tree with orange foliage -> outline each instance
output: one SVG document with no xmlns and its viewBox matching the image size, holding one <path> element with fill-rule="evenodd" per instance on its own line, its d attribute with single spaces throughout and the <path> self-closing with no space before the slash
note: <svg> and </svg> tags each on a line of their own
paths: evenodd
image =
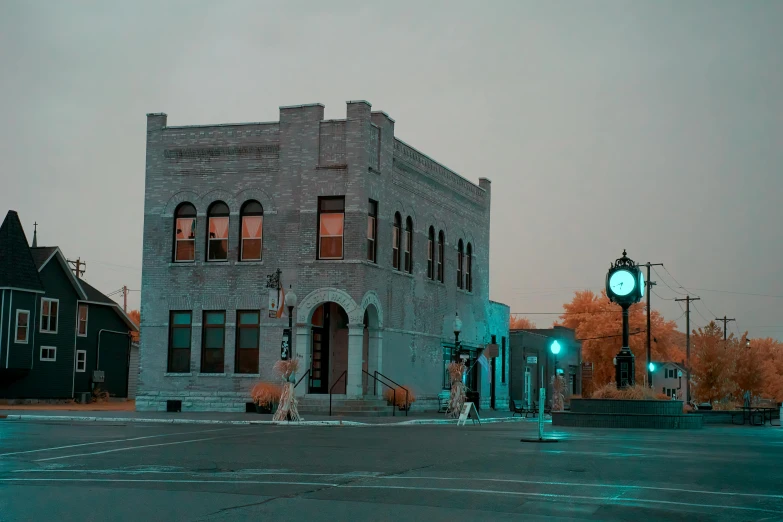
<svg viewBox="0 0 783 522">
<path fill-rule="evenodd" d="M 694 384 L 692 392 L 692 396 L 700 402 L 713 402 L 725 399 L 738 389 L 734 377 L 736 366 L 737 343 L 732 333 L 724 343 L 722 330 L 713 320 L 706 327 L 693 331 L 691 349 L 691 373 Z"/>
<path fill-rule="evenodd" d="M 733 359 L 734 366 L 733 379 L 735 387 L 734 392 L 735 398 L 743 397 L 745 392 L 750 392 L 751 397 L 760 396 L 763 392 L 765 363 L 764 359 L 767 348 L 759 340 L 748 344 L 747 331 L 737 343 L 735 339 L 727 349 L 727 356 Z"/>
<path fill-rule="evenodd" d="M 783 344 L 771 338 L 765 338 L 761 339 L 753 339 L 750 344 L 761 343 L 761 349 L 765 356 L 763 394 L 768 397 L 778 402 L 783 402 Z"/>
<path fill-rule="evenodd" d="M 510 318 L 509 328 L 510 330 L 521 329 L 536 329 L 537 327 L 535 323 L 531 320 L 525 317 L 519 316 L 514 316 Z"/>
<path fill-rule="evenodd" d="M 131 310 L 127 315 L 136 326 L 140 327 L 140 310 Z M 139 332 L 132 332 L 131 336 L 133 342 L 139 342 Z"/>
<path fill-rule="evenodd" d="M 615 379 L 615 371 L 613 360 L 622 347 L 622 309 L 619 305 L 611 303 L 603 290 L 599 296 L 590 290 L 576 291 L 572 302 L 564 304 L 565 313 L 561 315 L 558 324 L 575 330 L 577 339 L 582 340 L 582 361 L 593 363 L 593 384 L 598 387 Z M 653 340 L 650 353 L 654 361 L 683 361 L 685 357 L 674 321 L 666 321 L 660 313 L 653 310 L 651 316 L 651 327 Z M 646 311 L 644 303 L 636 303 L 629 308 L 629 347 L 637 359 L 635 375 L 637 383 L 643 383 L 646 375 L 645 363 L 646 359 Z"/>
</svg>

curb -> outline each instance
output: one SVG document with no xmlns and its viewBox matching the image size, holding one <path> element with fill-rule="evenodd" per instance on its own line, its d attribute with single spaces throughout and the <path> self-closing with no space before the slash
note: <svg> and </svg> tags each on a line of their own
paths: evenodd
<svg viewBox="0 0 783 522">
<path fill-rule="evenodd" d="M 332 426 L 374 427 L 387 426 L 436 425 L 443 425 L 456 424 L 458 419 L 421 419 L 391 423 L 371 423 L 341 420 L 334 420 L 302 421 L 293 423 L 288 421 L 265 421 L 220 420 L 200 419 L 168 419 L 148 418 L 64 416 L 10 414 L 0 417 L 8 420 L 27 421 L 56 421 L 79 422 L 106 422 L 139 423 L 181 424 L 200 425 L 226 425 L 249 426 L 255 425 Z M 487 418 L 480 420 L 482 424 L 517 422 L 525 422 L 523 418 Z"/>
</svg>

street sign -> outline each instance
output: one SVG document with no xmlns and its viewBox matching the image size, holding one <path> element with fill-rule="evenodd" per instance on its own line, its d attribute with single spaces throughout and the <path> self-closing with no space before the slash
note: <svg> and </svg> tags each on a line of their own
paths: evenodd
<svg viewBox="0 0 783 522">
<path fill-rule="evenodd" d="M 537 364 L 537 356 L 527 356 L 527 363 L 530 364 Z"/>
</svg>

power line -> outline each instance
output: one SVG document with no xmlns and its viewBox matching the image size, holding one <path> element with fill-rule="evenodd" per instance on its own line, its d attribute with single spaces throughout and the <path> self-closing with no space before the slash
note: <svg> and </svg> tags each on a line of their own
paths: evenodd
<svg viewBox="0 0 783 522">
<path fill-rule="evenodd" d="M 664 265 L 663 267 L 667 274 L 674 280 L 677 285 L 688 293 L 691 293 L 689 289 L 685 288 L 668 270 Z"/>
<path fill-rule="evenodd" d="M 692 290 L 696 290 L 712 292 L 725 293 L 738 295 L 757 296 L 775 298 L 783 299 L 783 295 L 776 295 L 755 293 L 739 292 L 721 290 L 709 289 L 701 289 L 695 288 Z"/>
<path fill-rule="evenodd" d="M 610 313 L 622 313 L 622 311 L 606 310 L 608 311 L 599 311 L 577 312 L 518 312 L 510 313 L 510 315 L 580 315 L 587 314 Z"/>
<path fill-rule="evenodd" d="M 579 341 L 592 340 L 608 338 L 616 337 L 620 337 L 624 334 L 620 333 L 622 334 L 615 334 L 603 336 L 594 337 L 590 338 L 578 338 L 575 340 Z M 647 331 L 645 330 L 638 330 L 640 331 L 630 332 L 629 335 L 635 335 L 640 333 L 644 333 Z"/>
<path fill-rule="evenodd" d="M 674 298 L 664 298 L 662 297 L 650 288 L 650 291 L 657 297 L 662 300 L 673 301 L 676 299 Z"/>
</svg>

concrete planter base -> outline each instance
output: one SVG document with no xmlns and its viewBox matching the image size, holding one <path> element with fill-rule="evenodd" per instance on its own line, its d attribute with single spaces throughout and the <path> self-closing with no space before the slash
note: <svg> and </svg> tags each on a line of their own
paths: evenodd
<svg viewBox="0 0 783 522">
<path fill-rule="evenodd" d="M 682 401 L 656 400 L 577 399 L 572 399 L 570 412 L 552 412 L 552 425 L 559 426 L 608 428 L 689 429 L 697 429 L 703 426 L 702 416 L 697 414 L 683 414 L 682 409 Z"/>
</svg>

